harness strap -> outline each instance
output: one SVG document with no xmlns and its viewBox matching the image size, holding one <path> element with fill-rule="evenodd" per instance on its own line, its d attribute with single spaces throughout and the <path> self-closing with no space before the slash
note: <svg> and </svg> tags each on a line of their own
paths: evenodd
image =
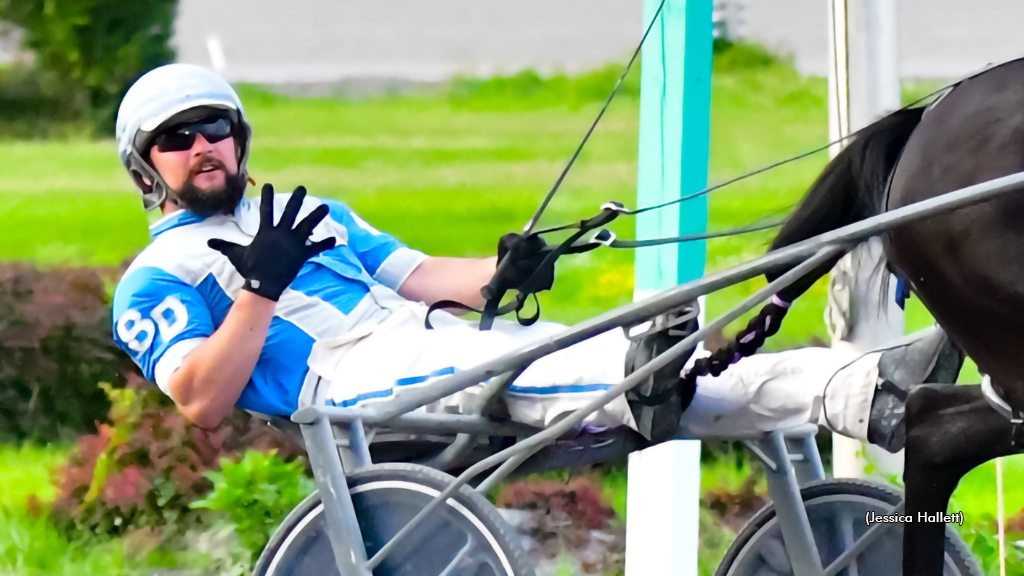
<svg viewBox="0 0 1024 576">
<path fill-rule="evenodd" d="M 1013 410 L 1013 417 L 1010 421 L 1012 426 L 1011 435 L 1011 447 L 1015 449 L 1020 449 L 1024 444 L 1024 415 L 1020 412 L 1016 410 Z"/>
<path fill-rule="evenodd" d="M 734 229 L 652 239 L 636 240 L 617 240 L 613 234 L 605 230 L 600 231 L 592 240 L 610 248 L 625 249 L 631 249 L 697 241 L 738 235 L 773 229 L 783 225 L 782 220 L 765 224 L 754 224 Z"/>
<path fill-rule="evenodd" d="M 988 375 L 984 375 L 981 384 L 983 395 L 986 400 L 999 414 L 1008 419 L 1011 424 L 1011 448 L 1018 449 L 1024 447 L 1024 413 L 1014 408 L 1007 403 L 998 389 Z"/>
<path fill-rule="evenodd" d="M 675 387 L 669 387 L 656 394 L 644 395 L 634 391 L 631 391 L 631 399 L 646 407 L 656 407 L 670 400 L 677 391 Z"/>
<path fill-rule="evenodd" d="M 517 320 L 522 326 L 531 326 L 539 319 L 540 313 L 540 305 L 536 293 L 526 294 L 519 293 L 515 299 L 504 306 L 498 307 L 495 311 L 495 316 L 500 316 L 511 312 L 515 312 Z M 425 319 L 425 329 L 432 330 L 434 328 L 430 321 L 430 314 L 439 309 L 455 309 L 468 312 L 474 312 L 480 314 L 484 314 L 486 310 L 478 310 L 462 303 L 450 300 L 441 300 L 429 306 Z M 527 296 L 533 296 L 536 309 L 532 316 L 524 317 L 521 314 Z"/>
<path fill-rule="evenodd" d="M 896 398 L 901 402 L 906 403 L 908 396 L 908 392 L 891 381 L 887 379 L 880 379 L 877 384 L 877 388 L 890 394 Z"/>
</svg>

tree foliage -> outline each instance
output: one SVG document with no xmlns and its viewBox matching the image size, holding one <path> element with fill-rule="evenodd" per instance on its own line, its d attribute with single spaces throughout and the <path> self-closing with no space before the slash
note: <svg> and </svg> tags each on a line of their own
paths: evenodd
<svg viewBox="0 0 1024 576">
<path fill-rule="evenodd" d="M 32 54 L 44 96 L 59 97 L 62 104 L 62 115 L 72 119 L 88 118 L 110 127 L 118 103 L 129 85 L 144 72 L 173 60 L 174 54 L 170 44 L 177 0 L 0 0 L 0 19 L 23 29 L 22 48 Z"/>
</svg>

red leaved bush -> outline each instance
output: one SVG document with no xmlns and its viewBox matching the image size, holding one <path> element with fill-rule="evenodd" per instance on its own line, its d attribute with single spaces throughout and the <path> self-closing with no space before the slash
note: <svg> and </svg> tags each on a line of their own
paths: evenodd
<svg viewBox="0 0 1024 576">
<path fill-rule="evenodd" d="M 761 477 L 759 474 L 750 474 L 733 492 L 727 489 L 714 487 L 706 487 L 704 500 L 707 506 L 716 513 L 722 525 L 734 532 L 738 532 L 767 502 L 766 496 L 758 491 L 758 483 Z"/>
<path fill-rule="evenodd" d="M 617 573 L 624 565 L 625 539 L 624 528 L 612 508 L 602 501 L 600 483 L 586 477 L 577 477 L 568 482 L 525 479 L 503 486 L 494 502 L 499 507 L 522 511 L 526 513 L 513 523 L 521 531 L 528 535 L 536 544 L 531 550 L 540 562 L 554 560 L 561 552 L 568 552 L 584 573 Z"/>
<path fill-rule="evenodd" d="M 44 271 L 25 264 L 0 264 L 0 439 L 26 439 L 53 440 L 69 434 L 92 431 L 109 408 L 109 401 L 95 383 L 101 381 L 121 383 L 129 362 L 114 346 L 111 335 L 110 309 L 105 288 L 103 270 L 83 268 Z"/>
<path fill-rule="evenodd" d="M 230 456 L 246 448 L 275 449 L 284 457 L 293 457 L 300 451 L 283 436 L 240 411 L 216 429 L 205 430 L 190 424 L 154 386 L 131 374 L 125 387 L 118 389 L 102 384 L 112 404 L 107 423 L 100 425 L 98 433 L 81 437 L 64 468 L 55 472 L 55 482 L 61 490 L 53 510 L 55 516 L 65 528 L 121 535 L 129 528 L 184 528 L 185 522 L 176 522 L 181 517 L 195 514 L 187 505 L 212 489 L 203 472 L 217 468 L 219 459 Z"/>
<path fill-rule="evenodd" d="M 577 477 L 568 482 L 556 481 L 541 481 L 521 480 L 503 487 L 496 500 L 496 506 L 524 510 L 539 510 L 549 513 L 563 514 L 576 526 L 592 530 L 604 528 L 615 516 L 614 510 L 601 500 L 601 487 L 597 482 L 585 477 Z"/>
</svg>

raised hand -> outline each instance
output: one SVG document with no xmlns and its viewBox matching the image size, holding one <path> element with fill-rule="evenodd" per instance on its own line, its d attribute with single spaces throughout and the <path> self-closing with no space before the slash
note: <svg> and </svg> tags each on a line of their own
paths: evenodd
<svg viewBox="0 0 1024 576">
<path fill-rule="evenodd" d="M 208 246 L 224 254 L 245 280 L 244 289 L 270 300 L 277 301 L 288 286 L 297 276 L 302 266 L 309 258 L 334 247 L 336 241 L 333 237 L 308 245 L 307 241 L 313 230 L 328 214 L 329 208 L 325 205 L 320 205 L 295 226 L 295 220 L 306 196 L 306 189 L 300 185 L 289 199 L 279 222 L 274 225 L 274 190 L 272 184 L 265 184 L 262 189 L 259 229 L 248 247 L 217 238 L 208 240 Z"/>
</svg>

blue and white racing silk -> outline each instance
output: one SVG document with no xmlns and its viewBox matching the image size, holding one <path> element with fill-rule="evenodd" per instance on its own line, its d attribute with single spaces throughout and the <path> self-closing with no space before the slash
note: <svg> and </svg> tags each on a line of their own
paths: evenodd
<svg viewBox="0 0 1024 576">
<path fill-rule="evenodd" d="M 406 302 L 396 291 L 426 256 L 399 243 L 395 238 L 372 227 L 340 201 L 306 197 L 296 222 L 322 203 L 330 207 L 329 215 L 314 229 L 311 242 L 334 236 L 337 246 L 308 260 L 280 299 L 264 345 L 251 378 L 235 406 L 268 415 L 289 415 L 297 408 L 299 395 L 309 370 L 307 361 L 315 343 L 340 338 L 354 329 L 377 325 Z M 116 288 L 113 305 L 114 340 L 140 367 L 144 375 L 169 394 L 169 378 L 188 354 L 218 330 L 245 282 L 225 256 L 207 246 L 207 240 L 216 237 L 248 246 L 259 227 L 259 199 L 243 200 L 233 214 L 203 218 L 185 210 L 170 214 L 151 226 L 152 243 L 133 261 Z M 290 194 L 278 194 L 275 198 L 275 222 L 279 220 Z"/>
</svg>

